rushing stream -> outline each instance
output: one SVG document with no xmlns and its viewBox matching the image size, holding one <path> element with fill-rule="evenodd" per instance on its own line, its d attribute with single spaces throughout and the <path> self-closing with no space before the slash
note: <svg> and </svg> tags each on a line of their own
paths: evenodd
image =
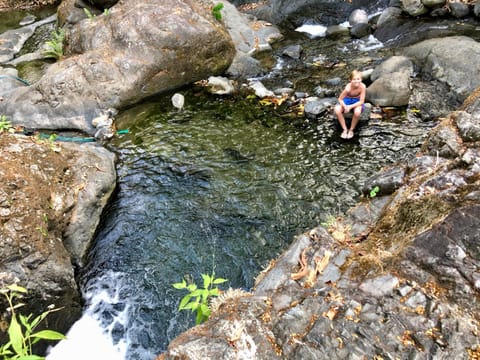
<svg viewBox="0 0 480 360">
<path fill-rule="evenodd" d="M 360 186 L 383 166 L 409 157 L 417 151 L 429 124 L 407 120 L 405 116 L 380 120 L 370 120 L 352 141 L 341 140 L 330 113 L 317 120 L 288 116 L 252 98 L 209 95 L 201 89 L 194 87 L 180 91 L 185 95 L 185 110 L 177 111 L 170 103 L 170 94 L 150 100 L 121 113 L 116 121 L 119 129 L 129 128 L 129 133 L 120 136 L 107 145 L 118 155 L 118 188 L 105 212 L 87 266 L 79 275 L 85 302 L 84 315 L 69 332 L 67 340 L 54 347 L 47 359 L 116 359 L 141 360 L 152 359 L 162 351 L 174 337 L 194 324 L 194 315 L 176 310 L 183 294 L 170 285 L 185 277 L 198 283 L 202 273 L 212 273 L 228 279 L 227 287 L 250 289 L 254 284 L 255 276 L 292 241 L 294 236 L 319 225 L 333 215 L 340 215 L 359 200 Z M 313 39 L 298 33 L 278 45 L 279 52 L 290 43 L 303 42 L 304 52 L 301 62 L 286 63 L 280 55 L 271 59 L 275 70 L 262 79 L 267 86 L 283 85 L 287 77 L 300 91 L 311 91 L 317 82 L 347 73 L 342 67 L 324 68 L 312 66 L 317 60 L 360 67 L 363 61 L 381 58 L 376 48 L 378 43 L 359 42 L 337 43 L 324 39 Z"/>
</svg>

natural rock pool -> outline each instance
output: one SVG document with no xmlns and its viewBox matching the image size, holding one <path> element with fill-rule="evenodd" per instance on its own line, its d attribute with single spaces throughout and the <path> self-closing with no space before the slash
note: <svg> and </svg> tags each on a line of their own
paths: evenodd
<svg viewBox="0 0 480 360">
<path fill-rule="evenodd" d="M 407 123 L 405 119 L 372 121 L 361 130 L 361 135 L 349 143 L 341 140 L 330 115 L 314 121 L 303 118 L 285 118 L 258 104 L 258 99 L 239 99 L 209 95 L 190 89 L 182 92 L 186 98 L 185 110 L 180 112 L 170 104 L 170 95 L 152 100 L 122 113 L 117 120 L 118 128 L 129 128 L 129 134 L 121 136 L 109 145 L 118 155 L 118 191 L 104 215 L 88 265 L 81 277 L 86 299 L 86 313 L 98 319 L 130 360 L 151 358 L 165 349 L 169 341 L 194 323 L 194 315 L 176 310 L 183 293 L 172 288 L 171 284 L 185 277 L 199 283 L 201 273 L 212 273 L 229 279 L 227 286 L 247 289 L 253 286 L 255 276 L 292 241 L 293 237 L 328 220 L 329 216 L 342 214 L 359 200 L 360 190 L 366 179 L 385 165 L 407 158 L 416 152 L 426 130 L 426 124 Z"/>
<path fill-rule="evenodd" d="M 77 340 L 85 358 L 85 344 L 106 358 L 107 351 L 113 351 L 112 359 L 149 359 L 163 351 L 170 340 L 195 323 L 193 314 L 177 312 L 178 302 L 184 294 L 170 286 L 185 277 L 199 283 L 201 273 L 213 273 L 229 280 L 226 286 L 250 289 L 258 273 L 292 241 L 293 237 L 343 213 L 358 202 L 361 188 L 367 179 L 383 166 L 411 157 L 418 149 L 431 124 L 407 118 L 406 112 L 392 118 L 372 119 L 362 127 L 356 139 L 347 142 L 341 139 L 330 113 L 314 120 L 299 116 L 286 116 L 287 110 L 260 104 L 259 99 L 243 96 L 213 96 L 195 86 L 180 91 L 185 97 L 185 110 L 177 111 L 170 102 L 171 93 L 151 100 L 120 113 L 117 119 L 117 128 L 130 130 L 106 145 L 118 155 L 118 189 L 105 211 L 87 266 L 80 273 L 80 283 L 86 301 L 84 315 L 68 336 L 74 344 Z M 316 39 L 296 33 L 277 44 L 274 55 L 270 59 L 274 70 L 261 79 L 270 88 L 291 85 L 297 90 L 313 93 L 316 85 L 326 86 L 324 81 L 339 76 L 345 79 L 349 70 L 373 64 L 384 56 L 381 51 L 364 42 Z M 286 46 L 302 43 L 303 55 L 297 60 L 287 59 L 281 53 Z M 106 348 L 97 348 L 102 336 L 99 331 L 107 332 Z M 80 351 L 69 343 L 64 354 L 74 354 Z M 61 354 L 54 358 L 74 358 Z M 110 338 L 116 346 L 111 350 Z"/>
</svg>

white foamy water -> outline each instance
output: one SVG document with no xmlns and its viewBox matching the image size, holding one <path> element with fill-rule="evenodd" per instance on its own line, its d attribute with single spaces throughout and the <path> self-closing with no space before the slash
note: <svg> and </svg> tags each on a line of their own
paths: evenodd
<svg viewBox="0 0 480 360">
<path fill-rule="evenodd" d="M 308 34 L 312 37 L 325 37 L 327 28 L 326 26 L 318 24 L 305 24 L 295 29 L 295 31 L 299 32 L 303 32 Z"/>
<path fill-rule="evenodd" d="M 81 319 L 76 322 L 66 335 L 67 339 L 61 341 L 51 349 L 45 360 L 83 360 L 87 359 L 92 360 L 123 360 L 125 351 L 121 346 L 114 346 L 110 337 L 106 335 L 101 327 L 99 322 L 88 315 L 84 315 Z"/>
<path fill-rule="evenodd" d="M 86 297 L 86 307 L 81 318 L 72 326 L 66 335 L 67 339 L 59 342 L 48 350 L 46 360 L 124 360 L 127 346 L 123 340 L 113 344 L 112 331 L 115 325 L 124 325 L 126 322 L 127 306 L 123 306 L 121 310 L 113 310 L 116 304 L 122 303 L 119 294 L 123 282 L 121 274 L 109 271 L 97 279 L 93 279 L 88 286 L 88 291 Z M 108 313 L 110 320 L 106 323 L 104 318 L 102 323 L 101 317 L 104 312 Z"/>
<path fill-rule="evenodd" d="M 364 41 L 363 39 L 358 41 L 358 49 L 362 51 L 367 51 L 374 50 L 382 48 L 384 44 L 372 35 L 369 35 Z"/>
</svg>

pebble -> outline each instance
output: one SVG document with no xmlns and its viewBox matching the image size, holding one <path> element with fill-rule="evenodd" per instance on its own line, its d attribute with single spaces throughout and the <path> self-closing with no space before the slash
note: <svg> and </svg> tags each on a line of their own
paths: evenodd
<svg viewBox="0 0 480 360">
<path fill-rule="evenodd" d="M 386 275 L 376 278 L 367 280 L 360 285 L 360 289 L 364 292 L 374 297 L 380 297 L 391 294 L 396 287 L 398 286 L 399 282 L 398 278 L 391 275 Z"/>
<path fill-rule="evenodd" d="M 36 17 L 34 15 L 28 14 L 30 15 L 25 16 L 19 23 L 20 26 L 25 26 L 34 23 L 36 21 Z"/>
</svg>

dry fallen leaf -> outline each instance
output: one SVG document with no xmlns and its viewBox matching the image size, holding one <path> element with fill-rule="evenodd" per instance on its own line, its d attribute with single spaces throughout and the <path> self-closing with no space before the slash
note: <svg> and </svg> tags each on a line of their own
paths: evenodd
<svg viewBox="0 0 480 360">
<path fill-rule="evenodd" d="M 338 314 L 339 308 L 337 305 L 332 305 L 328 311 L 323 313 L 322 315 L 332 321 L 337 315 Z"/>
</svg>

